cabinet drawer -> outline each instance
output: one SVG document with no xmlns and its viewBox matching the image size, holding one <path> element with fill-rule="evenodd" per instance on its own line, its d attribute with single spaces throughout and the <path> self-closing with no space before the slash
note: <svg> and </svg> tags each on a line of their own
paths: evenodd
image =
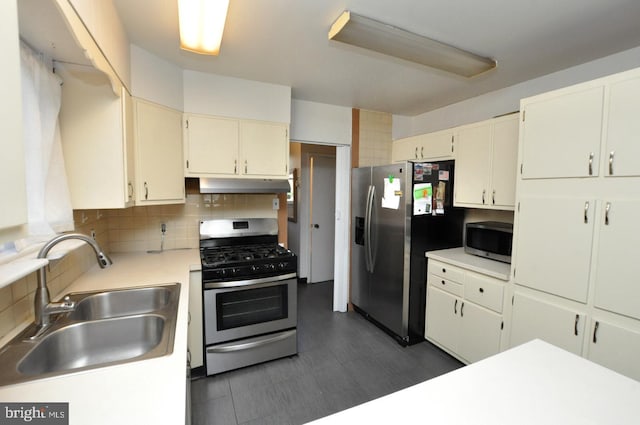
<svg viewBox="0 0 640 425">
<path fill-rule="evenodd" d="M 464 295 L 465 299 L 500 313 L 501 311 L 502 313 L 504 285 L 500 283 L 495 279 L 475 273 L 467 273 L 464 285 Z"/>
<path fill-rule="evenodd" d="M 463 270 L 445 263 L 437 261 L 438 260 L 429 259 L 428 264 L 428 273 L 432 273 L 438 276 L 460 284 L 464 283 L 464 278 L 465 274 Z"/>
<path fill-rule="evenodd" d="M 448 292 L 454 295 L 461 297 L 463 296 L 463 285 L 446 278 L 436 275 L 432 273 L 429 273 L 428 278 L 428 284 L 435 287 Z"/>
</svg>

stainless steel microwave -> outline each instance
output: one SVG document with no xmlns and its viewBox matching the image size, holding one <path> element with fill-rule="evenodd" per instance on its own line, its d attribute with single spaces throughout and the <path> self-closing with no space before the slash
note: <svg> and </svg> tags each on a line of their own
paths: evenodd
<svg viewBox="0 0 640 425">
<path fill-rule="evenodd" d="M 465 241 L 464 246 L 465 252 L 475 255 L 507 263 L 511 263 L 512 244 L 513 236 L 513 225 L 509 223 L 490 221 L 467 223 L 465 227 Z"/>
</svg>

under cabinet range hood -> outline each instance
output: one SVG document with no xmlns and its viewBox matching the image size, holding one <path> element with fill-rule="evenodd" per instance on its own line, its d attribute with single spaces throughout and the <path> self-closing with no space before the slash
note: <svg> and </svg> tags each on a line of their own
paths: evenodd
<svg viewBox="0 0 640 425">
<path fill-rule="evenodd" d="M 242 179 L 204 178 L 200 178 L 200 193 L 286 193 L 290 191 L 289 181 L 285 179 Z"/>
</svg>

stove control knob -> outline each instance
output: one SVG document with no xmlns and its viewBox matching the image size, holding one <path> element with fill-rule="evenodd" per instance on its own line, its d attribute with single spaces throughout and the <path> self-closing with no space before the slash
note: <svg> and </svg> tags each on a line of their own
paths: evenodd
<svg viewBox="0 0 640 425">
<path fill-rule="evenodd" d="M 269 264 L 265 267 L 269 270 L 275 270 L 275 265 L 273 264 Z"/>
<path fill-rule="evenodd" d="M 221 277 L 226 277 L 228 273 L 226 269 L 222 269 L 221 271 L 220 269 L 220 273 L 219 271 Z"/>
<path fill-rule="evenodd" d="M 278 263 L 278 269 L 283 270 L 286 268 L 286 264 L 281 262 L 282 263 Z"/>
<path fill-rule="evenodd" d="M 255 265 L 252 265 L 250 268 L 251 271 L 253 272 L 257 272 L 259 269 L 259 267 Z"/>
</svg>

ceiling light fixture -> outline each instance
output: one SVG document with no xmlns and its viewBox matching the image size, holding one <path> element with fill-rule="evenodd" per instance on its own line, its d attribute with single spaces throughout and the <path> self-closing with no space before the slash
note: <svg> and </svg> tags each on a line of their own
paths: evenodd
<svg viewBox="0 0 640 425">
<path fill-rule="evenodd" d="M 200 54 L 215 55 L 219 54 L 221 42 L 227 14 L 229 0 L 178 0 L 180 36 L 180 48 Z"/>
<path fill-rule="evenodd" d="M 497 67 L 496 61 L 490 58 L 485 58 L 449 45 L 436 41 L 348 11 L 344 11 L 331 27 L 328 36 L 329 40 L 333 40 L 363 48 L 460 75 L 466 77 L 472 77 Z"/>
</svg>

